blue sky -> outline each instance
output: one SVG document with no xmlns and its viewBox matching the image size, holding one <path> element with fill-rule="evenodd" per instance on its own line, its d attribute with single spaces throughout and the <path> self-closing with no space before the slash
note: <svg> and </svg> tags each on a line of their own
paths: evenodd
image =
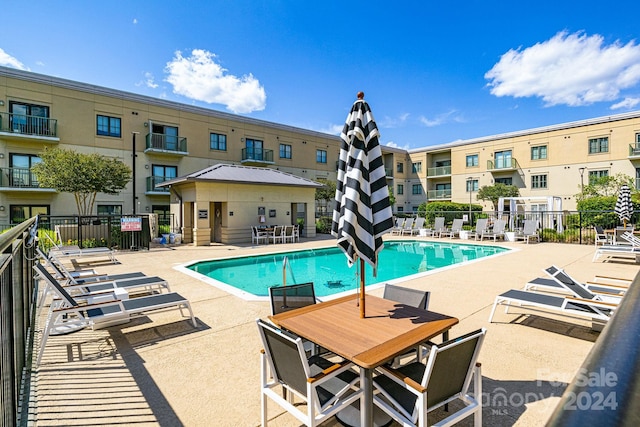
<svg viewBox="0 0 640 427">
<path fill-rule="evenodd" d="M 2 7 L 3 35 L 0 39 L 0 65 L 127 91 L 337 135 L 359 90 L 364 91 L 380 129 L 382 143 L 408 149 L 627 112 L 640 109 L 640 45 L 638 25 L 640 2 L 627 2 L 623 7 L 594 1 L 481 2 L 383 1 L 214 1 L 124 1 L 30 0 L 27 7 L 19 2 L 6 2 Z"/>
</svg>

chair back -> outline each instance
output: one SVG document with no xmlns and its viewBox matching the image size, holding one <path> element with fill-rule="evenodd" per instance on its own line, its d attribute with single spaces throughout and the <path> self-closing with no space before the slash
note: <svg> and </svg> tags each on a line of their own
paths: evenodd
<svg viewBox="0 0 640 427">
<path fill-rule="evenodd" d="M 419 217 L 415 220 L 414 224 L 414 228 L 416 229 L 420 229 L 424 227 L 425 222 L 425 218 L 423 217 Z"/>
<path fill-rule="evenodd" d="M 571 292 L 573 294 L 581 298 L 586 299 L 595 299 L 596 295 L 590 292 L 587 288 L 567 274 L 565 271 L 553 265 L 545 270 L 550 276 L 564 288 Z"/>
<path fill-rule="evenodd" d="M 422 384 L 427 390 L 427 407 L 429 411 L 434 408 L 445 404 L 465 394 L 469 387 L 472 377 L 474 368 L 487 330 L 483 328 L 441 344 L 432 346 L 428 358 Z M 480 395 L 475 398 L 480 400 Z"/>
<path fill-rule="evenodd" d="M 271 314 L 274 315 L 283 312 L 317 303 L 316 300 L 313 282 L 307 282 L 309 283 L 296 284 L 281 286 L 274 286 L 269 288 L 269 293 L 271 305 Z"/>
<path fill-rule="evenodd" d="M 413 218 L 406 218 L 403 227 L 406 230 L 410 230 L 414 227 L 413 226 L 415 219 Z"/>
<path fill-rule="evenodd" d="M 286 225 L 288 226 L 284 226 L 284 235 L 287 237 L 293 237 L 294 233 L 294 226 L 292 225 Z"/>
<path fill-rule="evenodd" d="M 47 283 L 54 291 L 58 296 L 61 299 L 69 306 L 77 307 L 78 304 L 51 274 L 41 263 L 38 263 L 33 266 L 39 277 Z"/>
<path fill-rule="evenodd" d="M 443 231 L 445 228 L 445 218 L 443 217 L 436 217 L 434 223 L 434 230 L 437 231 Z"/>
<path fill-rule="evenodd" d="M 291 333 L 281 330 L 274 326 L 258 318 L 257 324 L 270 368 L 275 381 L 287 386 L 304 396 L 307 394 L 306 384 L 310 374 L 309 366 L 305 356 L 305 352 L 301 338 Z"/>
<path fill-rule="evenodd" d="M 497 219 L 494 223 L 493 229 L 493 233 L 495 234 L 499 234 L 504 233 L 504 230 L 506 225 L 506 221 L 503 219 Z"/>
<path fill-rule="evenodd" d="M 481 218 L 477 220 L 476 225 L 476 233 L 479 234 L 480 234 L 487 228 L 488 220 L 487 218 Z"/>
<path fill-rule="evenodd" d="M 398 302 L 410 306 L 427 310 L 429 301 L 430 292 L 426 291 L 423 291 L 395 285 L 385 284 L 383 298 L 389 300 Z"/>
<path fill-rule="evenodd" d="M 454 219 L 450 230 L 458 232 L 462 229 L 463 225 L 463 219 Z"/>
<path fill-rule="evenodd" d="M 532 235 L 536 234 L 537 225 L 535 220 L 526 220 L 524 221 L 523 234 L 526 235 Z"/>
</svg>

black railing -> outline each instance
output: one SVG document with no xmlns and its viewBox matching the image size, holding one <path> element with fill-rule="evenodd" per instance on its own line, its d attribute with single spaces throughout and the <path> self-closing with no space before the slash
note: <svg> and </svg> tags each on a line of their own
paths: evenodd
<svg viewBox="0 0 640 427">
<path fill-rule="evenodd" d="M 187 153 L 187 139 L 188 138 L 174 135 L 154 133 L 150 133 L 146 135 L 146 146 L 145 150 L 159 151 L 164 152 Z"/>
<path fill-rule="evenodd" d="M 273 150 L 262 149 L 254 148 L 242 148 L 241 159 L 243 162 L 248 161 L 255 161 L 273 163 Z"/>
<path fill-rule="evenodd" d="M 33 135 L 47 137 L 57 137 L 57 119 L 20 114 L 0 112 L 0 131 L 25 135 Z"/>
<path fill-rule="evenodd" d="M 612 317 L 601 333 L 577 374 L 565 391 L 547 424 L 552 427 L 617 426 L 640 426 L 640 303 L 640 273 L 638 273 Z"/>
<path fill-rule="evenodd" d="M 0 168 L 0 186 L 12 188 L 39 188 L 39 183 L 36 176 L 31 172 L 30 168 L 9 167 L 7 168 Z"/>
<path fill-rule="evenodd" d="M 28 411 L 31 382 L 31 359 L 33 352 L 34 327 L 36 308 L 37 292 L 32 268 L 35 263 L 35 248 L 37 243 L 35 238 L 36 218 L 31 218 L 0 235 L 0 403 L 0 426 L 27 425 Z"/>
</svg>

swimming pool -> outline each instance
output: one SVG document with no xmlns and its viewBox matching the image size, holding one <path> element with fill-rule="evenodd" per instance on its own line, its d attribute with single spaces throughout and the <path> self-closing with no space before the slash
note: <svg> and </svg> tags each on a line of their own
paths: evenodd
<svg viewBox="0 0 640 427">
<path fill-rule="evenodd" d="M 246 299 L 268 296 L 268 288 L 272 286 L 281 286 L 283 282 L 283 259 L 287 257 L 286 280 L 287 284 L 313 282 L 317 297 L 324 297 L 356 290 L 359 283 L 356 266 L 348 268 L 346 258 L 341 250 L 337 247 L 304 250 L 262 255 L 237 257 L 215 260 L 201 261 L 184 266 L 183 271 Z M 365 275 L 365 282 L 367 286 L 410 279 L 437 269 L 504 253 L 511 250 L 503 247 L 442 242 L 404 241 L 386 241 L 384 248 L 380 253 L 377 277 L 373 277 L 373 272 L 370 266 L 366 264 Z"/>
</svg>

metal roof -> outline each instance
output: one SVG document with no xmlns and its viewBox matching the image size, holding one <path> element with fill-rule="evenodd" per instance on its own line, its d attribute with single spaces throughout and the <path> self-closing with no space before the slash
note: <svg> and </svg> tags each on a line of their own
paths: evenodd
<svg viewBox="0 0 640 427">
<path fill-rule="evenodd" d="M 250 167 L 238 165 L 226 164 L 217 164 L 195 172 L 158 184 L 158 188 L 186 182 L 203 181 L 226 183 L 254 184 L 273 185 L 292 186 L 318 188 L 324 186 L 321 183 L 274 169 L 258 167 Z"/>
</svg>

